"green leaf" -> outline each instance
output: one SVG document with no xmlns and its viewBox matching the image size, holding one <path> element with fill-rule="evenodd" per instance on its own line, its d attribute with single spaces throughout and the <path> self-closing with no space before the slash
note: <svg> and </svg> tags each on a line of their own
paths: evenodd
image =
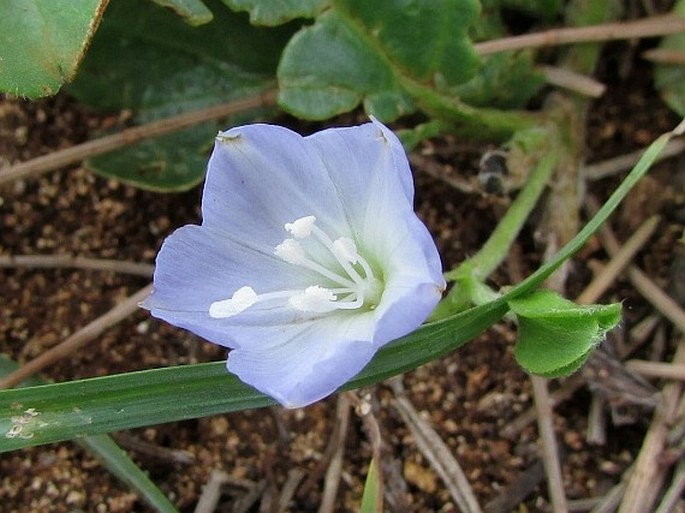
<svg viewBox="0 0 685 513">
<path fill-rule="evenodd" d="M 113 439 L 106 435 L 97 435 L 84 438 L 78 442 L 102 461 L 107 470 L 138 493 L 142 499 L 159 513 L 179 513 L 176 508 L 167 497 L 151 480 L 148 476 L 129 456 L 125 451 L 121 449 Z"/>
<path fill-rule="evenodd" d="M 476 74 L 478 58 L 467 35 L 467 30 L 477 17 L 479 5 L 473 0 L 436 0 L 428 3 L 418 0 L 389 0 L 382 2 L 369 2 L 362 0 L 339 0 L 319 17 L 314 25 L 302 29 L 286 46 L 278 70 L 280 91 L 279 100 L 282 106 L 300 118 L 323 119 L 352 109 L 363 102 L 366 111 L 387 122 L 414 110 L 413 102 L 402 84 L 404 80 L 448 86 L 466 82 Z"/>
<path fill-rule="evenodd" d="M 198 184 L 204 177 L 207 161 L 207 156 L 217 132 L 217 126 L 210 123 L 144 141 L 130 147 L 89 159 L 86 163 L 88 169 L 101 175 L 117 179 L 147 190 L 162 192 L 184 191 Z"/>
<path fill-rule="evenodd" d="M 327 6 L 329 0 L 280 0 L 275 2 L 272 0 L 221 0 L 233 10 L 250 12 L 250 22 L 255 25 L 272 26 L 280 25 L 299 18 L 313 18 Z"/>
<path fill-rule="evenodd" d="M 501 7 L 523 11 L 541 18 L 546 21 L 550 21 L 561 15 L 563 11 L 563 4 L 562 0 L 495 0 L 495 3 L 501 4 Z"/>
<path fill-rule="evenodd" d="M 517 361 L 527 372 L 548 377 L 556 377 L 566 375 L 575 371 L 582 365 L 596 346 L 604 339 L 606 332 L 614 328 L 620 320 L 621 304 L 601 305 L 579 305 L 563 298 L 551 291 L 540 291 L 510 301 L 509 306 L 518 319 L 518 338 L 514 350 Z"/>
<path fill-rule="evenodd" d="M 83 102 L 101 110 L 119 111 L 126 109 L 134 111 L 136 122 L 142 123 L 255 95 L 274 86 L 276 65 L 282 48 L 293 30 L 288 28 L 268 30 L 251 27 L 246 16 L 233 13 L 219 4 L 212 22 L 198 27 L 190 26 L 172 12 L 148 2 L 140 3 L 134 0 L 119 0 L 113 2 L 95 38 L 77 79 L 68 89 Z M 213 138 L 220 126 L 213 122 L 175 135 L 146 141 L 119 153 L 101 156 L 86 163 L 93 170 L 105 176 L 120 179 L 152 190 L 182 190 L 202 181 L 206 163 L 201 158 L 210 149 Z M 267 116 L 271 111 L 256 109 L 243 116 L 229 119 L 228 124 L 249 121 Z M 120 58 L 126 55 L 136 55 L 135 59 Z"/>
<path fill-rule="evenodd" d="M 72 79 L 102 16 L 108 0 L 3 0 L 0 4 L 0 90 L 14 95 L 35 98 L 56 94 L 62 84 Z"/>
<path fill-rule="evenodd" d="M 476 106 L 503 108 L 507 109 L 524 107 L 529 100 L 541 89 L 545 82 L 544 75 L 535 69 L 531 51 L 522 51 L 520 52 L 503 52 L 487 56 L 483 60 L 483 64 L 478 74 L 468 82 L 459 86 L 454 89 L 455 93 L 466 103 Z"/>
<path fill-rule="evenodd" d="M 175 12 L 178 15 L 184 18 L 189 25 L 196 26 L 208 23 L 213 19 L 213 14 L 204 4 L 201 0 L 151 0 L 160 6 L 169 8 Z"/>
<path fill-rule="evenodd" d="M 654 79 L 656 88 L 667 105 L 681 116 L 685 116 L 685 67 L 681 64 L 672 64 L 658 63 L 654 65 Z M 685 33 L 681 33 L 666 36 L 662 39 L 658 49 L 662 50 L 673 51 L 681 54 L 685 54 Z M 679 0 L 675 5 L 672 12 L 677 15 L 685 16 L 685 0 Z"/>
<path fill-rule="evenodd" d="M 87 436 L 77 442 L 83 447 L 99 458 L 108 470 L 138 493 L 145 501 L 159 513 L 178 513 L 178 511 L 160 489 L 153 483 L 145 472 L 138 467 L 128 455 L 108 435 Z M 0 353 L 0 376 L 5 376 L 19 367 L 16 362 Z M 34 386 L 46 383 L 37 377 L 31 377 L 17 386 L 19 387 Z M 21 417 L 31 417 L 30 412 L 24 411 Z"/>
<path fill-rule="evenodd" d="M 359 512 L 362 513 L 382 513 L 382 493 L 381 484 L 379 477 L 378 461 L 374 458 L 373 458 L 370 463 L 366 480 Z"/>
</svg>

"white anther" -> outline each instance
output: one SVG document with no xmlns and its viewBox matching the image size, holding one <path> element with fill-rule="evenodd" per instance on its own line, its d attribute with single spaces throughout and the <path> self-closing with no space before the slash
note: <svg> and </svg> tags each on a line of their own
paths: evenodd
<svg viewBox="0 0 685 513">
<path fill-rule="evenodd" d="M 285 239 L 283 242 L 276 246 L 274 253 L 277 256 L 288 263 L 295 265 L 299 265 L 306 260 L 306 254 L 300 243 L 293 239 Z"/>
<path fill-rule="evenodd" d="M 333 242 L 333 249 L 334 255 L 339 261 L 343 261 L 355 264 L 359 261 L 359 256 L 355 242 L 351 239 L 346 237 L 341 237 Z"/>
<path fill-rule="evenodd" d="M 306 288 L 303 292 L 296 294 L 289 298 L 289 304 L 294 308 L 301 311 L 323 313 L 332 311 L 337 308 L 335 302 L 337 298 L 330 289 L 328 289 L 315 285 Z"/>
<path fill-rule="evenodd" d="M 227 318 L 238 314 L 256 303 L 258 296 L 252 288 L 248 286 L 244 286 L 236 291 L 230 299 L 222 300 L 213 302 L 209 308 L 209 315 L 213 318 Z"/>
<path fill-rule="evenodd" d="M 316 220 L 316 216 L 308 216 L 302 217 L 296 220 L 291 223 L 286 223 L 284 226 L 287 231 L 296 239 L 300 239 L 308 237 L 311 233 L 314 227 Z"/>
</svg>

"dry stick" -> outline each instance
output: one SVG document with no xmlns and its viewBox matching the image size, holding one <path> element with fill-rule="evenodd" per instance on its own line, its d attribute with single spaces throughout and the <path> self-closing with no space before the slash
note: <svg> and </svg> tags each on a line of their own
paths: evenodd
<svg viewBox="0 0 685 513">
<path fill-rule="evenodd" d="M 484 513 L 508 513 L 512 511 L 516 511 L 518 506 L 545 477 L 544 467 L 541 460 L 537 459 L 534 463 L 519 475 L 516 480 L 499 495 L 484 506 Z"/>
<path fill-rule="evenodd" d="M 254 486 L 248 489 L 247 493 L 234 502 L 233 506 L 232 513 L 248 513 L 264 493 L 267 486 L 267 480 L 263 479 Z"/>
<path fill-rule="evenodd" d="M 626 489 L 627 483 L 631 476 L 635 465 L 630 465 L 624 472 L 621 481 L 610 489 L 598 503 L 589 513 L 614 513 L 620 502 Z"/>
<path fill-rule="evenodd" d="M 304 470 L 299 468 L 293 468 L 288 472 L 285 483 L 282 488 L 278 502 L 277 513 L 285 513 L 288 509 L 290 503 L 300 483 L 306 474 Z"/>
<path fill-rule="evenodd" d="M 373 455 L 372 464 L 375 465 L 377 490 L 377 500 L 375 506 L 375 511 L 381 512 L 384 510 L 383 503 L 383 499 L 385 491 L 384 486 L 384 480 L 382 460 L 382 449 L 383 445 L 380 426 L 377 419 L 373 413 L 372 407 L 370 403 L 362 400 L 353 392 L 345 392 L 349 400 L 355 409 L 355 412 L 362 421 L 368 438 L 371 444 Z M 372 472 L 370 467 L 369 472 Z"/>
<path fill-rule="evenodd" d="M 484 55 L 505 51 L 578 43 L 593 42 L 650 37 L 677 33 L 685 31 L 685 19 L 675 15 L 663 15 L 627 22 L 606 24 L 582 27 L 555 29 L 537 33 L 517 36 L 474 44 L 477 53 Z"/>
<path fill-rule="evenodd" d="M 569 399 L 585 384 L 585 380 L 581 374 L 574 374 L 565 380 L 560 388 L 550 394 L 551 407 L 555 407 Z M 510 439 L 515 439 L 525 428 L 536 420 L 536 412 L 534 407 L 531 407 L 524 412 L 502 429 L 501 433 L 503 437 Z"/>
<path fill-rule="evenodd" d="M 682 383 L 671 382 L 664 387 L 662 395 L 664 399 L 656 411 L 635 464 L 635 468 L 629 481 L 618 513 L 641 513 L 652 511 L 654 504 L 666 478 L 668 467 L 659 459 L 666 445 L 669 427 L 673 423 L 682 391 Z M 678 364 L 685 364 L 685 339 L 681 339 L 672 362 Z"/>
<path fill-rule="evenodd" d="M 608 177 L 627 170 L 634 166 L 645 152 L 647 148 L 646 147 L 630 153 L 585 166 L 581 170 L 584 179 L 592 181 Z M 657 157 L 655 163 L 678 155 L 685 150 L 685 139 L 681 138 L 670 140 Z"/>
<path fill-rule="evenodd" d="M 221 489 L 227 481 L 228 475 L 226 472 L 214 469 L 211 473 L 207 484 L 203 486 L 201 494 L 193 513 L 215 513 L 221 494 Z"/>
<path fill-rule="evenodd" d="M 685 311 L 646 275 L 636 267 L 632 265 L 627 268 L 628 275 L 631 282 L 638 292 L 654 306 L 660 313 L 666 317 L 683 333 L 685 333 Z M 607 251 L 611 256 L 615 256 L 619 252 L 620 246 L 618 240 L 609 226 L 605 224 L 601 228 L 599 233 L 603 244 Z M 591 212 L 596 211 L 596 201 L 588 196 L 586 198 L 586 204 Z"/>
<path fill-rule="evenodd" d="M 219 105 L 181 114 L 176 116 L 155 121 L 147 124 L 126 129 L 118 133 L 90 141 L 14 165 L 5 170 L 0 172 L 0 184 L 57 169 L 86 159 L 101 154 L 154 137 L 166 134 L 210 120 L 220 118 L 250 109 L 274 104 L 276 96 L 276 91 L 270 90 L 261 94 Z"/>
<path fill-rule="evenodd" d="M 118 260 L 114 259 L 101 259 L 58 254 L 56 255 L 24 255 L 12 256 L 0 255 L 0 268 L 15 268 L 19 267 L 38 268 L 73 268 L 93 270 L 109 271 L 119 273 L 135 275 L 145 277 L 151 277 L 154 270 L 154 266 L 150 264 Z"/>
<path fill-rule="evenodd" d="M 346 439 L 349 424 L 350 408 L 349 398 L 344 394 L 340 394 L 338 398 L 336 412 L 336 427 L 331 442 L 335 448 L 325 476 L 323 493 L 318 513 L 332 513 L 335 509 L 335 502 L 342 472 L 342 466 Z"/>
<path fill-rule="evenodd" d="M 51 364 L 67 356 L 77 349 L 100 335 L 103 331 L 120 322 L 139 308 L 139 303 L 149 295 L 152 289 L 152 284 L 150 284 L 117 305 L 109 311 L 88 324 L 51 349 L 25 364 L 15 371 L 0 379 L 0 389 L 11 388 Z"/>
<path fill-rule="evenodd" d="M 640 226 L 633 234 L 613 255 L 609 263 L 605 265 L 593 280 L 576 299 L 577 302 L 583 304 L 589 304 L 594 302 L 608 289 L 618 276 L 632 260 L 637 253 L 644 246 L 654 233 L 658 225 L 659 221 L 658 216 L 652 216 L 641 224 Z"/>
<path fill-rule="evenodd" d="M 568 507 L 564 489 L 560 462 L 553 423 L 553 412 L 546 379 L 538 376 L 531 375 L 530 380 L 532 384 L 540 438 L 542 443 L 543 461 L 553 513 L 568 513 Z"/>
<path fill-rule="evenodd" d="M 476 497 L 460 465 L 452 455 L 450 450 L 435 431 L 418 413 L 405 394 L 400 380 L 392 380 L 391 385 L 395 394 L 393 404 L 410 430 L 420 451 L 427 459 L 446 485 L 449 492 L 462 513 L 481 513 L 481 509 Z"/>
<path fill-rule="evenodd" d="M 576 93 L 594 98 L 597 98 L 603 95 L 606 89 L 605 85 L 593 78 L 564 68 L 546 65 L 541 65 L 536 68 L 544 73 L 546 82 L 551 85 L 569 90 Z"/>
<path fill-rule="evenodd" d="M 189 451 L 178 449 L 173 449 L 165 447 L 149 442 L 143 440 L 126 432 L 117 432 L 110 435 L 122 447 L 153 458 L 159 460 L 176 464 L 190 465 L 195 463 L 197 459 L 195 455 Z"/>
<path fill-rule="evenodd" d="M 593 445 L 604 446 L 607 440 L 606 431 L 606 425 L 607 421 L 606 414 L 606 406 L 605 401 L 599 394 L 593 393 L 588 416 L 588 426 L 586 432 L 586 438 L 587 442 Z"/>
<path fill-rule="evenodd" d="M 685 364 L 679 364 L 633 359 L 626 362 L 627 367 L 647 378 L 657 378 L 682 381 L 685 381 Z"/>
<path fill-rule="evenodd" d="M 685 52 L 679 50 L 663 48 L 655 48 L 650 50 L 649 50 L 642 53 L 642 58 L 650 61 L 656 63 L 664 64 L 685 65 Z"/>
<path fill-rule="evenodd" d="M 681 460 L 677 465 L 672 482 L 654 513 L 670 513 L 674 511 L 678 502 L 682 500 L 682 494 L 685 489 L 685 461 Z"/>
</svg>

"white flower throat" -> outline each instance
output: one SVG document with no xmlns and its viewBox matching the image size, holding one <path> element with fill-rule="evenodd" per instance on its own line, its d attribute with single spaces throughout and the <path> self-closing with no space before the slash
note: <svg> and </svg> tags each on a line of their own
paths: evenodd
<svg viewBox="0 0 685 513">
<path fill-rule="evenodd" d="M 317 226 L 315 216 L 306 216 L 284 225 L 285 230 L 291 234 L 292 238 L 287 238 L 275 247 L 274 254 L 289 264 L 306 268 L 319 275 L 326 286 L 314 283 L 302 289 L 294 289 L 257 294 L 253 288 L 247 285 L 234 292 L 231 298 L 213 302 L 209 308 L 209 315 L 214 318 L 227 318 L 238 314 L 258 303 L 272 302 L 276 305 L 282 305 L 284 301 L 293 309 L 305 312 L 324 313 L 339 310 L 354 310 L 362 307 L 373 308 L 379 302 L 382 291 L 382 283 L 375 277 L 370 265 L 358 252 L 355 242 L 351 238 L 341 237 L 333 240 Z M 306 239 L 318 243 L 331 255 L 337 263 L 332 269 L 317 260 L 315 252 L 310 251 L 311 247 L 301 244 Z"/>
</svg>

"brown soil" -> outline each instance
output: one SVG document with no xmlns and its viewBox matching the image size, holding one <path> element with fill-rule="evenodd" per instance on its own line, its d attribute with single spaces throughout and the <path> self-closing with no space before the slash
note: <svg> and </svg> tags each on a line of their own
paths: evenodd
<svg viewBox="0 0 685 513">
<path fill-rule="evenodd" d="M 328 447 L 336 422 L 336 397 L 302 410 L 264 409 L 132 430 L 118 439 L 182 512 L 192 511 L 213 470 L 223 470 L 233 479 L 224 489 L 217 511 L 233 511 L 237 500 L 259 482 L 267 485 L 250 511 L 263 511 L 297 468 L 305 474 L 288 511 L 316 511 L 320 500 Z M 0 191 L 0 255 L 67 254 L 152 263 L 162 240 L 176 227 L 199 220 L 199 187 L 184 194 L 162 195 L 141 191 L 75 167 L 6 185 Z M 462 466 L 482 505 L 492 501 L 540 460 L 537 431 L 534 422 L 513 438 L 504 437 L 503 430 L 532 404 L 530 381 L 512 360 L 513 328 L 502 324 L 448 357 L 413 371 L 402 378 L 410 400 L 427 419 Z M 146 279 L 108 272 L 76 270 L 7 269 L 0 271 L 0 350 L 21 363 L 35 357 L 146 284 Z M 128 512 L 149 510 L 127 486 L 114 479 L 96 459 L 72 442 L 7 453 L 0 460 L 0 512 Z M 424 167 L 415 166 L 418 211 L 432 230 L 448 268 L 479 249 L 509 202 L 509 196 L 488 195 L 477 187 L 477 163 L 485 147 L 445 137 L 417 149 Z M 190 334 L 157 321 L 140 311 L 47 371 L 44 377 L 58 381 L 224 358 L 224 351 Z M 617 76 L 613 62 L 625 58 L 626 46 L 616 45 L 600 73 L 610 90 L 592 106 L 587 141 L 589 162 L 619 155 L 645 145 L 677 122 L 652 89 L 649 66 L 635 59 L 625 80 Z M 598 447 L 585 442 L 591 393 L 584 387 L 555 411 L 555 425 L 563 460 L 564 485 L 569 500 L 605 494 L 637 456 L 652 412 L 640 409 L 631 424 L 607 427 L 607 443 Z M 6 98 L 0 101 L 0 153 L 4 166 L 93 138 L 119 120 L 91 113 L 63 94 L 47 101 L 29 102 Z M 675 159 L 659 164 L 613 219 L 618 237 L 625 238 L 651 213 L 663 216 L 657 233 L 635 261 L 661 286 L 683 283 L 682 256 L 675 253 L 685 219 L 684 176 Z M 456 511 L 456 506 L 394 407 L 391 387 L 381 385 L 359 392 L 371 402 L 387 447 L 384 464 L 398 511 Z M 336 511 L 356 511 L 371 456 L 371 444 L 359 416 L 351 415 Z M 542 257 L 533 227 L 526 227 L 509 260 L 492 278 L 497 285 L 509 284 L 535 269 Z M 624 300 L 624 322 L 614 339 L 622 336 L 654 309 L 622 278 L 601 301 Z M 597 263 L 607 260 L 600 242 L 595 239 L 581 254 L 570 274 L 569 293 L 574 295 L 588 282 Z M 648 342 L 641 357 L 670 361 L 675 339 L 669 322 L 662 322 L 662 349 Z M 517 510 L 542 511 L 549 507 L 545 485 L 540 479 Z M 459 178 L 476 187 L 476 193 L 459 192 L 438 176 Z M 588 184 L 589 192 L 604 197 L 617 181 L 610 179 Z"/>
</svg>

